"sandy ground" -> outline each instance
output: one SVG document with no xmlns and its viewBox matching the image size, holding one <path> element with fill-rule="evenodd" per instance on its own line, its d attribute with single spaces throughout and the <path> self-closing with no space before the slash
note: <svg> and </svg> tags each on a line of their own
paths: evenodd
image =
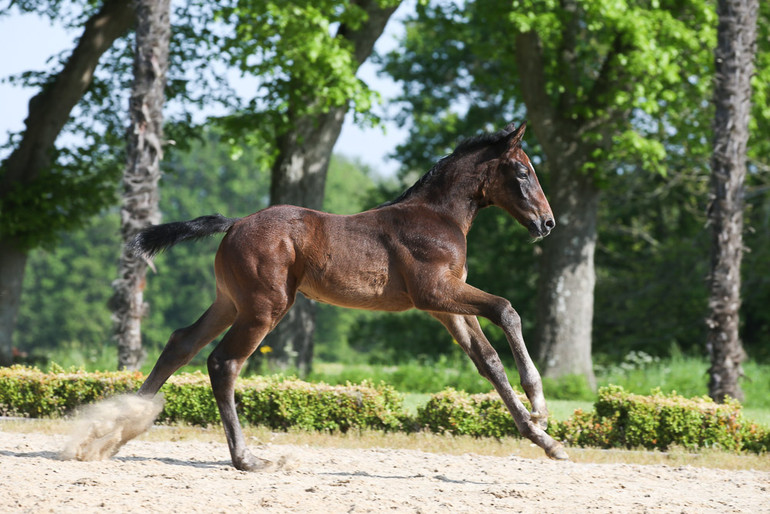
<svg viewBox="0 0 770 514">
<path fill-rule="evenodd" d="M 257 473 L 240 472 L 231 467 L 226 445 L 212 442 L 172 442 L 132 441 L 110 460 L 93 462 L 61 461 L 56 457 L 64 444 L 64 436 L 0 431 L 0 512 L 274 512 L 327 513 L 364 512 L 439 512 L 443 513 L 482 512 L 603 512 L 770 513 L 770 472 L 709 470 L 701 468 L 615 464 L 582 464 L 506 456 L 442 455 L 410 450 L 377 449 L 361 450 L 320 448 L 275 444 L 251 447 L 257 455 L 276 461 L 286 458 L 286 465 L 277 471 Z"/>
</svg>

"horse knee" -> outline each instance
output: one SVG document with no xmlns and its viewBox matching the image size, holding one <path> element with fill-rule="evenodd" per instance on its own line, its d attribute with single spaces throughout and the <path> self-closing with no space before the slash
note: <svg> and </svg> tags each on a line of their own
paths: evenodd
<svg viewBox="0 0 770 514">
<path fill-rule="evenodd" d="M 517 312 L 507 300 L 506 300 L 504 305 L 502 305 L 500 316 L 501 324 L 503 328 L 517 332 L 521 332 L 521 318 Z"/>
</svg>

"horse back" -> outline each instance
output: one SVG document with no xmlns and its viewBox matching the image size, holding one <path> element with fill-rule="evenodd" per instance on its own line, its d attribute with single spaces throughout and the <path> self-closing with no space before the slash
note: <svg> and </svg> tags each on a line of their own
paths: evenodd
<svg viewBox="0 0 770 514">
<path fill-rule="evenodd" d="M 383 208 L 347 216 L 330 214 L 293 206 L 274 206 L 247 217 L 235 224 L 223 241 L 217 256 L 217 277 L 229 290 L 242 288 L 244 283 L 254 291 L 275 288 L 277 284 L 286 284 L 294 293 L 298 290 L 311 299 L 345 307 L 379 310 L 398 311 L 414 307 L 409 288 L 418 280 L 424 280 L 429 268 L 431 274 L 443 268 L 456 268 L 461 274 L 465 263 L 465 238 L 459 230 L 444 226 L 438 218 L 429 212 L 410 212 L 405 208 Z"/>
</svg>

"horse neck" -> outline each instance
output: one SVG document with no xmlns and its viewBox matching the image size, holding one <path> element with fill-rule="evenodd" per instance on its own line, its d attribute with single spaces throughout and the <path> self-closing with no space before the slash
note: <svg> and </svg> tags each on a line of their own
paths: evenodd
<svg viewBox="0 0 770 514">
<path fill-rule="evenodd" d="M 472 154 L 446 162 L 433 180 L 419 194 L 415 196 L 414 201 L 422 204 L 454 222 L 467 234 L 479 210 L 488 205 L 484 197 L 484 185 L 487 174 L 483 168 L 484 164 L 479 164 Z"/>
</svg>

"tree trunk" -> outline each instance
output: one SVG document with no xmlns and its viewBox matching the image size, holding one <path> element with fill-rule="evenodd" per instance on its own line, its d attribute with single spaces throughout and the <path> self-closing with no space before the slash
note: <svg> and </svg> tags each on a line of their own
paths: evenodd
<svg viewBox="0 0 770 514">
<path fill-rule="evenodd" d="M 719 0 L 718 5 L 718 41 L 715 53 L 716 77 L 714 98 L 716 104 L 711 182 L 712 194 L 708 220 L 712 228 L 712 242 L 707 347 L 711 360 L 709 394 L 715 401 L 722 402 L 728 396 L 742 401 L 743 393 L 738 382 L 743 373 L 741 364 L 746 356 L 739 336 L 740 280 L 740 268 L 742 256 L 743 204 L 751 92 L 750 80 L 753 73 L 756 47 L 756 25 L 759 6 L 757 0 Z"/>
<path fill-rule="evenodd" d="M 536 356 L 544 376 L 556 378 L 567 375 L 583 375 L 591 389 L 596 386 L 591 354 L 595 276 L 594 267 L 594 255 L 597 237 L 597 217 L 599 192 L 592 175 L 581 170 L 591 149 L 578 139 L 579 129 L 572 121 L 563 119 L 548 95 L 540 40 L 535 32 L 517 34 L 516 40 L 516 58 L 520 73 L 522 93 L 535 134 L 545 153 L 548 173 L 548 186 L 547 195 L 556 219 L 556 228 L 542 243 L 543 249 L 538 287 L 538 311 L 536 343 Z"/>
<path fill-rule="evenodd" d="M 50 84 L 30 100 L 26 126 L 20 142 L 2 165 L 0 172 L 0 203 L 6 194 L 11 194 L 18 187 L 23 187 L 35 181 L 43 170 L 50 166 L 50 154 L 56 139 L 69 118 L 71 111 L 91 84 L 94 71 L 103 53 L 110 48 L 115 40 L 127 31 L 133 20 L 133 9 L 129 2 L 122 0 L 107 0 L 99 11 L 86 22 L 84 32 L 62 70 Z M 0 235 L 0 364 L 6 364 L 6 356 L 11 355 L 12 337 L 21 296 L 23 275 L 26 262 L 26 253 L 35 243 L 32 235 L 24 233 L 24 240 L 8 235 Z"/>
<path fill-rule="evenodd" d="M 574 170 L 569 170 L 557 160 L 554 166 L 550 166 L 550 202 L 556 218 L 557 228 L 543 242 L 538 289 L 537 348 L 537 358 L 544 376 L 557 378 L 568 375 L 584 375 L 592 390 L 597 386 L 592 364 L 592 329 L 595 281 L 594 256 L 597 237 L 597 216 L 599 192 L 592 178 Z"/>
<path fill-rule="evenodd" d="M 162 156 L 162 111 L 167 70 L 170 33 L 169 0 L 137 0 L 135 6 L 137 15 L 136 48 L 134 63 L 134 80 L 129 106 L 131 124 L 128 132 L 127 143 L 127 164 L 123 177 L 123 197 L 121 213 L 121 234 L 124 242 L 128 242 L 142 229 L 161 220 L 158 205 L 158 181 L 160 177 L 160 160 Z M 141 341 L 140 322 L 147 308 L 143 295 L 147 263 L 135 255 L 124 245 L 119 264 L 119 278 L 113 282 L 114 294 L 110 302 L 113 313 L 113 336 L 118 348 L 118 368 L 134 370 L 140 368 L 145 356 Z"/>
<path fill-rule="evenodd" d="M 272 169 L 271 204 L 291 204 L 317 209 L 322 209 L 327 171 L 333 148 L 340 133 L 347 109 L 345 105 L 314 116 L 294 117 L 291 121 L 292 129 L 279 138 L 279 154 Z M 293 363 L 303 376 L 311 371 L 313 351 L 313 335 L 315 328 L 315 303 L 298 294 L 295 304 L 276 329 L 267 336 L 263 344 L 273 350 L 265 354 L 271 367 L 286 368 Z M 356 3 L 367 12 L 368 18 L 355 30 L 342 24 L 336 36 L 347 39 L 352 47 L 355 61 L 359 67 L 370 55 L 376 41 L 382 33 L 388 20 L 397 6 L 381 8 L 376 0 L 362 0 Z"/>
<path fill-rule="evenodd" d="M 10 366 L 13 362 L 12 339 L 13 329 L 19 309 L 25 267 L 27 256 L 27 252 L 20 250 L 17 246 L 9 245 L 0 252 L 0 366 Z"/>
<path fill-rule="evenodd" d="M 273 166 L 271 180 L 271 204 L 286 204 L 297 205 L 319 210 L 323 204 L 326 177 L 333 147 L 339 135 L 347 108 L 339 107 L 311 119 L 294 120 L 294 130 L 279 139 L 279 154 Z M 316 307 L 315 302 L 298 294 L 293 307 L 280 323 L 266 338 L 262 345 L 271 348 L 270 352 L 266 354 L 270 367 L 282 369 L 294 365 L 303 377 L 311 371 L 313 351 Z"/>
</svg>

